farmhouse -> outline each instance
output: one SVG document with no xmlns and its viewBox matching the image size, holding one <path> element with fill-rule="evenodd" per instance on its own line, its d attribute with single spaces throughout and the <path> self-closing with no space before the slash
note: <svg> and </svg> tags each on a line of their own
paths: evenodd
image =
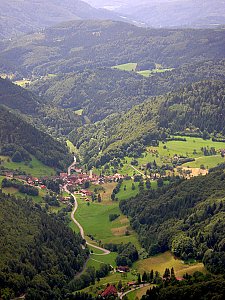
<svg viewBox="0 0 225 300">
<path fill-rule="evenodd" d="M 105 299 L 111 296 L 113 296 L 117 297 L 118 293 L 116 287 L 112 285 L 110 285 L 102 292 L 101 297 L 103 297 Z"/>
<path fill-rule="evenodd" d="M 130 271 L 130 270 L 128 266 L 121 266 L 117 267 L 116 271 L 120 273 L 125 273 Z"/>
</svg>

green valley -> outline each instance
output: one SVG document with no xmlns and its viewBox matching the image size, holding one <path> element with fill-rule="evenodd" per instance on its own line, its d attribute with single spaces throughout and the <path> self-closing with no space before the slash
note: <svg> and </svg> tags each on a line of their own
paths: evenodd
<svg viewBox="0 0 225 300">
<path fill-rule="evenodd" d="M 0 130 L 0 299 L 49 300 L 191 300 L 222 300 L 225 296 L 224 272 L 225 268 L 225 88 L 225 28 L 214 25 L 210 28 L 149 28 L 107 9 L 95 9 L 81 1 L 62 0 L 16 1 L 8 3 L 4 0 L 0 6 Z M 206 12 L 211 4 L 207 1 Z M 103 16 L 111 16 L 107 21 Z M 165 0 L 160 4 L 166 7 Z"/>
</svg>

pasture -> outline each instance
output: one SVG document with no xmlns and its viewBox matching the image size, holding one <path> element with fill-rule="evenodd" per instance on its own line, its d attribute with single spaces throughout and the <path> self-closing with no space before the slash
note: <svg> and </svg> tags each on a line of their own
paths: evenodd
<svg viewBox="0 0 225 300">
<path fill-rule="evenodd" d="M 157 255 L 143 260 L 140 260 L 134 265 L 138 272 L 142 274 L 144 271 L 149 272 L 152 270 L 157 271 L 159 272 L 161 276 L 163 275 L 166 268 L 167 268 L 171 269 L 173 266 L 175 273 L 176 277 L 182 277 L 185 273 L 192 274 L 196 271 L 199 271 L 205 273 L 206 271 L 203 264 L 195 262 L 197 263 L 185 264 L 182 260 L 175 258 L 169 251 L 162 254 Z"/>
<path fill-rule="evenodd" d="M 82 116 L 83 114 L 83 109 L 79 109 L 79 110 L 74 111 L 75 114 L 79 116 Z"/>
<path fill-rule="evenodd" d="M 2 160 L 2 165 L 6 168 L 12 170 L 17 170 L 24 171 L 26 174 L 31 175 L 35 177 L 52 176 L 56 174 L 55 170 L 52 168 L 45 165 L 34 157 L 35 156 L 31 156 L 33 160 L 28 163 L 24 162 L 16 163 L 18 162 L 12 162 L 10 158 L 9 157 L 1 156 L 0 155 L 0 159 Z"/>
<path fill-rule="evenodd" d="M 66 142 L 67 146 L 69 149 L 70 153 L 77 153 L 77 149 L 70 140 L 67 140 Z"/>
<path fill-rule="evenodd" d="M 120 279 L 123 285 L 127 284 L 127 282 L 131 281 L 135 281 L 137 280 L 137 276 L 136 273 L 128 272 L 124 277 L 124 274 L 116 273 L 112 273 L 106 277 L 105 278 L 101 278 L 99 283 L 97 282 L 93 285 L 82 290 L 81 291 L 81 292 L 85 292 L 96 296 L 97 295 L 99 291 L 103 291 L 106 287 L 108 283 L 117 286 Z"/>
<path fill-rule="evenodd" d="M 133 291 L 127 294 L 127 296 L 128 300 L 138 300 L 136 299 L 140 300 L 142 297 L 142 296 L 146 294 L 147 290 L 148 290 L 154 286 L 153 284 L 146 286 L 139 289 Z"/>
<path fill-rule="evenodd" d="M 139 169 L 141 165 L 145 165 L 150 162 L 156 161 L 157 165 L 162 166 L 163 164 L 167 164 L 172 165 L 172 161 L 174 156 L 183 156 L 189 158 L 194 158 L 196 161 L 186 163 L 181 166 L 193 168 L 200 168 L 203 164 L 206 169 L 214 167 L 220 164 L 225 162 L 225 158 L 221 157 L 219 150 L 221 149 L 225 149 L 225 143 L 221 142 L 214 142 L 211 140 L 204 140 L 201 138 L 185 137 L 187 141 L 169 141 L 164 143 L 160 142 L 158 147 L 147 147 L 146 151 L 142 155 L 142 156 L 136 159 L 138 161 L 138 165 L 135 169 Z M 121 174 L 127 174 L 132 175 L 134 171 L 130 165 L 132 158 L 126 156 L 123 162 L 124 165 L 121 169 Z M 202 148 L 211 149 L 209 148 L 214 147 L 216 151 L 216 155 L 205 156 L 201 149 Z"/>
<path fill-rule="evenodd" d="M 89 204 L 85 201 L 77 198 L 79 206 L 77 211 L 75 215 L 77 220 L 83 227 L 86 235 L 92 235 L 97 243 L 103 244 L 108 243 L 124 243 L 131 242 L 140 247 L 136 235 L 130 228 L 129 220 L 120 212 L 118 202 L 107 201 L 105 205 L 104 202 L 100 203 L 89 203 Z M 109 220 L 109 214 L 116 214 L 120 215 L 117 219 L 111 222 Z M 129 231 L 129 235 L 126 235 L 126 231 Z"/>
<path fill-rule="evenodd" d="M 172 68 L 168 69 L 165 69 L 161 68 L 163 69 L 158 69 L 148 70 L 138 71 L 137 73 L 145 77 L 149 77 L 157 73 L 161 73 L 168 72 L 173 70 Z"/>
<path fill-rule="evenodd" d="M 14 85 L 15 84 L 21 87 L 26 88 L 29 84 L 30 86 L 31 81 L 26 79 L 22 79 L 24 80 L 20 80 L 14 81 Z"/>
<path fill-rule="evenodd" d="M 124 71 L 132 72 L 136 72 L 136 73 L 145 77 L 149 77 L 157 73 L 162 73 L 174 70 L 171 68 L 163 69 L 163 68 L 156 64 L 156 68 L 151 70 L 144 70 L 138 71 L 136 70 L 138 65 L 138 63 L 134 63 L 132 62 L 130 63 L 123 64 L 117 65 L 112 67 L 112 69 L 116 69 Z"/>
<path fill-rule="evenodd" d="M 136 71 L 137 63 L 125 63 L 127 64 L 122 64 L 115 66 L 111 67 L 114 69 L 118 69 L 124 71 Z"/>
</svg>

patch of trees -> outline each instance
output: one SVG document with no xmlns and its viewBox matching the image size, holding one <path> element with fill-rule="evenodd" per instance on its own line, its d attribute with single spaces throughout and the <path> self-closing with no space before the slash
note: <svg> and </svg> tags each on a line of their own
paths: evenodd
<svg viewBox="0 0 225 300">
<path fill-rule="evenodd" d="M 109 217 L 109 221 L 111 222 L 117 219 L 120 215 L 118 214 L 110 214 Z"/>
<path fill-rule="evenodd" d="M 52 206 L 54 206 L 59 207 L 60 205 L 60 204 L 56 195 L 50 195 L 48 194 L 44 196 L 43 199 L 47 205 Z"/>
<path fill-rule="evenodd" d="M 118 254 L 118 256 L 116 258 L 116 262 L 117 266 L 127 266 L 131 267 L 133 263 L 133 262 L 137 261 L 139 256 L 136 248 L 135 245 L 129 242 L 130 243 L 124 244 L 112 244 L 114 243 L 105 244 L 104 247 L 109 250 L 113 252 L 117 252 Z"/>
<path fill-rule="evenodd" d="M 47 188 L 48 189 L 54 192 L 55 193 L 59 194 L 60 192 L 60 184 L 62 184 L 62 180 L 60 179 L 55 180 L 51 179 L 43 179 L 42 183 L 43 181 L 43 183 Z"/>
<path fill-rule="evenodd" d="M 101 277 L 102 278 L 107 276 L 111 270 L 111 266 L 106 264 L 102 264 L 98 270 L 97 269 L 96 271 L 94 267 L 88 267 L 87 270 L 78 277 L 77 277 L 70 281 L 69 287 L 71 291 L 77 291 L 89 286 L 89 285 L 94 284 L 96 280 L 99 281 Z"/>
<path fill-rule="evenodd" d="M 121 188 L 122 182 L 123 184 L 123 179 L 119 179 L 117 184 L 115 188 L 114 188 L 112 193 L 111 196 L 112 201 L 118 200 L 118 198 L 116 196 L 119 192 Z"/>
<path fill-rule="evenodd" d="M 130 200 L 120 202 L 120 207 L 123 213 L 131 217 L 131 224 L 134 230 L 138 232 L 140 241 L 142 245 L 148 252 L 151 255 L 170 250 L 177 256 L 185 260 L 192 258 L 203 261 L 208 270 L 214 273 L 224 273 L 225 267 L 224 231 L 225 227 L 224 215 L 225 209 L 225 204 L 223 197 L 225 190 L 225 177 L 224 170 L 217 170 L 204 177 L 199 177 L 188 180 L 178 181 L 155 191 L 145 192 Z"/>
<path fill-rule="evenodd" d="M 0 192 L 0 218 L 1 222 L 0 233 L 1 237 L 0 244 L 1 251 L 0 272 L 0 296 L 7 295 L 6 299 L 18 297 L 22 294 L 26 294 L 26 299 L 60 299 L 68 292 L 72 292 L 69 288 L 69 282 L 81 271 L 88 256 L 88 251 L 81 248 L 82 238 L 78 235 L 74 234 L 56 215 L 49 216 L 38 204 L 34 205 L 29 199 L 18 199 Z"/>
<path fill-rule="evenodd" d="M 10 180 L 5 178 L 2 181 L 2 185 L 1 183 L 2 188 L 6 188 L 13 187 L 17 189 L 18 189 L 18 191 L 24 194 L 26 194 L 32 196 L 37 196 L 39 195 L 39 191 L 38 188 L 25 184 L 22 182 L 14 179 Z"/>
<path fill-rule="evenodd" d="M 185 273 L 183 280 L 179 281 L 174 277 L 166 277 L 158 286 L 154 287 L 147 291 L 145 295 L 140 300 L 165 300 L 163 299 L 172 300 L 174 299 L 179 300 L 183 300 L 196 299 L 203 300 L 220 299 L 224 299 L 225 295 L 225 282 L 223 277 L 216 277 L 209 274 L 205 275 L 200 272 L 195 272 L 192 276 Z"/>
</svg>

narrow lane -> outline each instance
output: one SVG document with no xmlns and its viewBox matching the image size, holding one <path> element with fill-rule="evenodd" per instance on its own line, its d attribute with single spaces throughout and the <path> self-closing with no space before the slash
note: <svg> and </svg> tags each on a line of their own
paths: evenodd
<svg viewBox="0 0 225 300">
<path fill-rule="evenodd" d="M 81 224 L 76 220 L 75 215 L 76 212 L 78 208 L 78 203 L 76 198 L 75 195 L 69 192 L 66 186 L 64 186 L 64 190 L 74 198 L 74 207 L 72 212 L 71 213 L 71 218 L 72 220 L 79 229 L 80 233 L 82 238 L 85 239 L 84 229 L 83 228 Z M 91 253 L 100 256 L 106 255 L 110 254 L 110 251 L 94 244 L 87 242 L 85 243 L 95 249 L 101 250 L 103 253 L 100 254 L 96 253 Z"/>
</svg>

